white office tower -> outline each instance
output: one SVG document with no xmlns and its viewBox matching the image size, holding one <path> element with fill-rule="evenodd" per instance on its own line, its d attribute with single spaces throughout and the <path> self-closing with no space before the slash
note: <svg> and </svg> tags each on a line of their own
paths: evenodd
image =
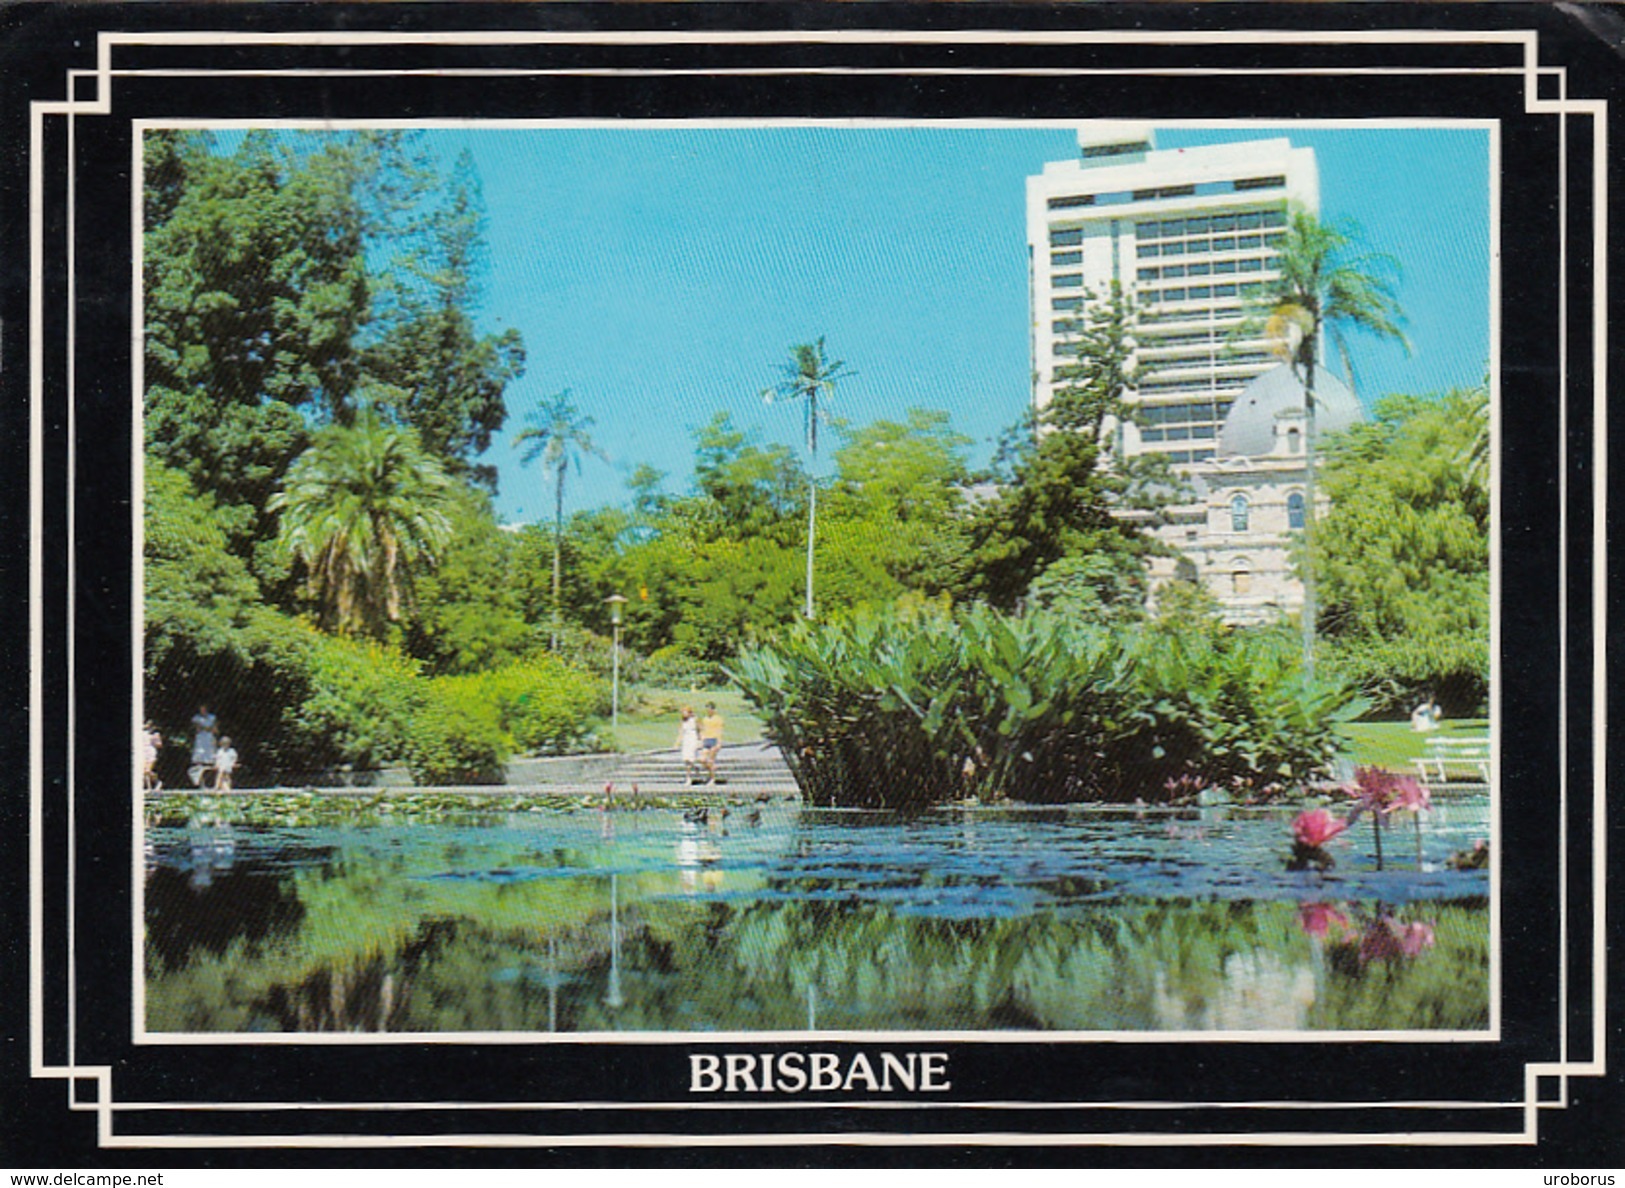
<svg viewBox="0 0 1625 1188">
<path fill-rule="evenodd" d="M 1142 374 L 1133 402 L 1142 407 L 1145 424 L 1121 426 L 1120 447 L 1128 456 L 1159 451 L 1179 466 L 1212 460 L 1226 413 L 1247 382 L 1280 362 L 1263 340 L 1236 337 L 1245 301 L 1273 277 L 1274 246 L 1284 234 L 1289 203 L 1318 211 L 1318 176 L 1313 151 L 1282 138 L 1159 151 L 1150 125 L 1096 120 L 1079 129 L 1079 158 L 1046 164 L 1042 173 L 1027 180 L 1027 224 L 1032 274 L 1034 403 L 1042 409 L 1057 388 L 1056 372 L 1066 364 L 1068 335 L 1089 294 L 1105 296 L 1114 280 L 1130 295 L 1138 312 L 1135 335 Z"/>
<path fill-rule="evenodd" d="M 1188 502 L 1153 513 L 1122 512 L 1177 552 L 1149 559 L 1153 600 L 1169 581 L 1198 581 L 1216 597 L 1228 622 L 1265 623 L 1301 610 L 1304 592 L 1292 564 L 1292 539 L 1304 528 L 1306 509 L 1305 402 L 1301 381 L 1251 326 L 1263 327 L 1253 298 L 1275 277 L 1276 250 L 1293 204 L 1318 214 L 1318 177 L 1313 151 L 1278 138 L 1178 150 L 1157 150 L 1149 125 L 1100 121 L 1079 130 L 1079 159 L 1050 163 L 1027 183 L 1027 223 L 1032 275 L 1034 404 L 1044 407 L 1058 388 L 1057 371 L 1068 364 L 1068 340 L 1090 294 L 1104 298 L 1115 280 L 1129 294 L 1136 312 L 1133 334 L 1141 380 L 1127 399 L 1139 408 L 1141 422 L 1118 426 L 1114 446 L 1127 457 L 1160 452 L 1184 474 L 1192 492 Z M 1362 419 L 1361 406 L 1344 384 L 1322 369 L 1317 372 L 1317 434 L 1337 432 Z"/>
</svg>

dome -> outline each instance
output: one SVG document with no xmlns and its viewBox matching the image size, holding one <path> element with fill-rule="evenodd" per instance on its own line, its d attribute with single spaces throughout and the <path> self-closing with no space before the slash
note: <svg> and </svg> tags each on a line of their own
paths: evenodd
<svg viewBox="0 0 1625 1188">
<path fill-rule="evenodd" d="M 1303 388 L 1290 365 L 1283 363 L 1255 377 L 1232 403 L 1220 432 L 1217 449 L 1217 456 L 1256 456 L 1271 453 L 1275 444 L 1275 420 L 1282 412 L 1302 412 L 1304 405 Z M 1349 387 L 1322 366 L 1315 370 L 1316 436 L 1344 430 L 1366 418 L 1358 402 Z"/>
</svg>

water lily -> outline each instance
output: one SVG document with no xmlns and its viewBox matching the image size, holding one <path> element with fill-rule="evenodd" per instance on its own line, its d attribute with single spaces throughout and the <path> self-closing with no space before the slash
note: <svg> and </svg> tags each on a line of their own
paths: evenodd
<svg viewBox="0 0 1625 1188">
<path fill-rule="evenodd" d="M 1400 810 L 1409 810 L 1416 814 L 1417 868 L 1422 867 L 1420 813 L 1429 808 L 1429 795 L 1426 787 L 1413 778 L 1375 767 L 1361 767 L 1356 770 L 1355 783 L 1344 789 L 1357 802 L 1349 818 L 1351 823 L 1367 810 L 1371 813 L 1374 833 L 1376 866 L 1380 870 L 1383 865 L 1382 838 L 1382 821 L 1385 816 Z"/>
<path fill-rule="evenodd" d="M 1308 903 L 1300 906 L 1300 927 L 1308 936 L 1324 940 L 1334 925 L 1340 932 L 1350 929 L 1350 923 L 1347 917 L 1333 906 L 1325 903 Z"/>
<path fill-rule="evenodd" d="M 1324 844 L 1348 828 L 1350 821 L 1333 815 L 1325 807 L 1302 812 L 1292 823 L 1294 839 L 1293 853 L 1286 866 L 1289 871 L 1302 871 L 1312 867 L 1323 872 L 1335 865 L 1335 861 L 1323 848 Z"/>
<path fill-rule="evenodd" d="M 1432 925 L 1422 922 L 1414 922 L 1408 925 L 1402 925 L 1390 915 L 1383 915 L 1371 924 L 1362 935 L 1359 942 L 1358 957 L 1361 964 L 1383 961 L 1394 961 L 1414 959 L 1435 943 L 1435 933 Z"/>
<path fill-rule="evenodd" d="M 1333 816 L 1325 807 L 1302 812 L 1292 823 L 1293 836 L 1298 844 L 1307 848 L 1318 849 L 1348 828 L 1349 820 Z"/>
</svg>

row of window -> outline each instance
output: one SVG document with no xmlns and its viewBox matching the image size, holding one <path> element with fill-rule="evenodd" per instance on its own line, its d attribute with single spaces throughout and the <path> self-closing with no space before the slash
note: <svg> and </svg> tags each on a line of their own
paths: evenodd
<svg viewBox="0 0 1625 1188">
<path fill-rule="evenodd" d="M 1286 180 L 1283 174 L 1235 180 L 1212 181 L 1172 185 L 1134 190 L 1057 196 L 1046 200 L 1051 210 L 1122 204 L 1130 202 L 1193 196 L 1207 196 L 1281 188 L 1285 188 Z"/>
<path fill-rule="evenodd" d="M 1232 497 L 1230 504 L 1231 524 L 1231 532 L 1242 533 L 1249 531 L 1251 505 L 1246 495 L 1238 493 Z M 1299 530 L 1304 527 L 1305 513 L 1305 500 L 1302 492 L 1290 492 L 1287 498 L 1288 525 L 1290 530 Z"/>
<path fill-rule="evenodd" d="M 1142 304 L 1151 305 L 1160 303 L 1202 300 L 1223 297 L 1252 297 L 1262 293 L 1265 285 L 1261 282 L 1233 283 L 1193 286 L 1186 288 L 1171 288 L 1159 291 L 1151 291 L 1138 294 L 1138 299 Z"/>
<path fill-rule="evenodd" d="M 1171 441 L 1208 440 L 1217 437 L 1219 425 L 1205 422 L 1193 422 L 1187 425 L 1152 428 L 1146 428 L 1141 431 L 1141 441 L 1148 443 Z"/>
<path fill-rule="evenodd" d="M 1254 257 L 1211 261 L 1193 261 L 1187 264 L 1171 265 L 1161 267 L 1142 267 L 1137 270 L 1137 279 L 1141 281 L 1198 276 L 1259 272 L 1263 271 L 1267 262 L 1265 257 Z"/>
<path fill-rule="evenodd" d="M 1192 255 L 1272 247 L 1278 246 L 1285 238 L 1285 232 L 1270 232 L 1262 234 L 1250 234 L 1203 237 L 1171 241 L 1164 243 L 1141 243 L 1137 245 L 1136 252 L 1138 258 L 1169 258 L 1184 255 Z"/>
<path fill-rule="evenodd" d="M 1179 371 L 1190 372 L 1197 369 L 1229 368 L 1259 364 L 1268 364 L 1276 360 L 1276 356 L 1267 351 L 1233 351 L 1222 345 L 1212 354 L 1157 359 L 1148 363 L 1156 376 L 1170 375 Z"/>
<path fill-rule="evenodd" d="M 1204 401 L 1196 403 L 1178 403 L 1163 405 L 1142 405 L 1138 409 L 1139 416 L 1147 426 L 1159 426 L 1171 423 L 1183 423 L 1198 419 L 1222 421 L 1230 406 L 1229 402 Z"/>
<path fill-rule="evenodd" d="M 1202 462 L 1211 460 L 1216 452 L 1211 448 L 1205 449 L 1161 451 L 1159 452 L 1167 458 L 1170 464 L 1178 465 Z"/>
<path fill-rule="evenodd" d="M 1171 379 L 1149 379 L 1141 381 L 1137 386 L 1137 391 L 1143 396 L 1158 396 L 1201 392 L 1227 395 L 1240 388 L 1245 382 L 1243 378 L 1220 378 L 1210 375 L 1203 375 L 1193 378 Z"/>
<path fill-rule="evenodd" d="M 1142 325 L 1152 325 L 1174 322 L 1188 322 L 1199 318 L 1204 323 L 1221 329 L 1241 318 L 1242 310 L 1240 305 L 1216 305 L 1197 310 L 1172 310 L 1168 311 L 1140 310 L 1137 321 Z"/>
<path fill-rule="evenodd" d="M 1135 226 L 1136 240 L 1166 239 L 1182 236 L 1259 229 L 1284 228 L 1286 224 L 1286 211 L 1280 208 L 1263 210 L 1156 220 L 1138 221 Z"/>
</svg>

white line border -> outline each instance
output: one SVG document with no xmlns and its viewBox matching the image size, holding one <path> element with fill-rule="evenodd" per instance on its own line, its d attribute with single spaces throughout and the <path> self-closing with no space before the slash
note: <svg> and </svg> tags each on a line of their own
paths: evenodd
<svg viewBox="0 0 1625 1188">
<path fill-rule="evenodd" d="M 1538 100 L 1537 35 L 1527 30 L 1462 33 L 1439 30 L 1395 32 L 1371 30 L 1332 34 L 1279 31 L 1147 34 L 1134 31 L 1080 31 L 1034 32 L 956 30 L 931 33 L 819 31 L 769 34 L 571 33 L 515 34 L 101 34 L 98 39 L 98 100 L 78 103 L 71 89 L 67 103 L 34 103 L 31 131 L 31 253 L 36 281 L 30 305 L 33 423 L 29 449 L 35 469 L 31 484 L 31 625 L 34 629 L 30 686 L 36 709 L 43 705 L 41 538 L 43 504 L 41 402 L 43 300 L 38 280 L 43 250 L 42 182 L 40 155 L 44 114 L 106 114 L 110 109 L 111 56 L 113 44 L 482 44 L 544 43 L 623 44 L 739 43 L 920 44 L 944 43 L 1063 44 L 1127 43 L 1198 44 L 1250 43 L 1261 40 L 1302 44 L 1365 42 L 1378 44 L 1491 42 L 1524 45 L 1526 112 L 1591 115 L 1596 152 L 1594 159 L 1595 314 L 1593 325 L 1597 441 L 1605 441 L 1606 281 L 1606 103 Z M 110 1124 L 110 1069 L 73 1068 L 43 1069 L 43 1035 L 38 1012 L 42 974 L 38 944 L 31 951 L 32 1002 L 30 1048 L 36 1075 L 94 1076 L 101 1090 L 97 1104 L 103 1140 L 116 1145 Z M 1601 530 L 1606 521 L 1605 459 L 1597 448 L 1595 639 L 1606 639 L 1606 549 Z M 1526 1134 L 1513 1140 L 1533 1142 L 1539 1075 L 1600 1074 L 1605 1070 L 1600 1054 L 1588 1065 L 1529 1066 L 1526 1078 Z M 1605 1007 L 1605 902 L 1599 893 L 1593 919 L 1593 952 L 1599 1014 Z M 1597 860 L 1596 879 L 1600 891 L 1605 862 L 1601 836 L 1606 807 L 1603 752 L 1599 746 L 1594 755 Z M 43 733 L 37 713 L 31 722 L 31 805 L 36 823 L 43 792 Z M 41 844 L 37 828 L 30 841 L 33 940 L 40 936 Z M 1605 656 L 1600 646 L 1594 648 L 1593 682 L 1598 738 L 1603 736 L 1606 684 Z M 1236 1142 L 1374 1142 L 1383 1136 L 1235 1136 Z M 995 1136 L 933 1136 L 923 1142 L 987 1142 Z M 810 1141 L 815 1136 L 769 1136 L 767 1142 Z M 1165 1137 L 1115 1136 L 1125 1142 L 1167 1141 Z M 1065 1136 L 1029 1136 L 1043 1145 L 1061 1142 Z M 1087 1135 L 1079 1140 L 1098 1144 L 1113 1136 Z M 874 1140 L 894 1145 L 904 1136 L 884 1135 Z M 673 1136 L 672 1142 L 695 1145 L 694 1136 Z M 377 1141 L 324 1135 L 340 1143 Z M 518 1136 L 528 1146 L 545 1140 L 536 1136 Z M 1022 1142 L 1027 1136 L 996 1136 L 999 1141 Z M 627 1142 L 629 1135 L 591 1140 Z M 1600 1047 L 1606 1031 L 1600 1024 L 1595 1040 Z M 1195 1137 L 1201 1142 L 1226 1141 L 1209 1135 Z M 1465 1141 L 1488 1142 L 1485 1135 L 1470 1135 Z M 844 1134 L 831 1141 L 858 1141 Z M 656 1142 L 660 1136 L 634 1136 Z"/>
</svg>

